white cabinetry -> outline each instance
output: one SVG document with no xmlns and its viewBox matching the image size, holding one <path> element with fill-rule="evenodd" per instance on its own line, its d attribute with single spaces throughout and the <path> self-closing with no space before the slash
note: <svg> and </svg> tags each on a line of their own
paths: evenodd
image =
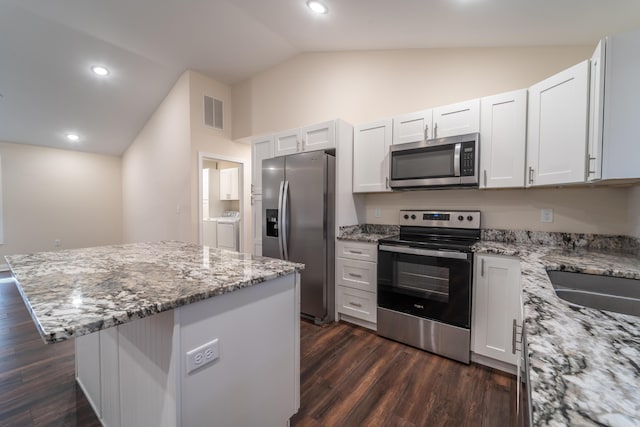
<svg viewBox="0 0 640 427">
<path fill-rule="evenodd" d="M 353 192 L 381 192 L 390 191 L 388 180 L 389 168 L 388 162 L 389 154 L 389 149 L 392 139 L 392 119 L 386 119 L 378 121 L 354 126 L 353 173 Z"/>
<path fill-rule="evenodd" d="M 252 196 L 252 247 L 253 245 L 252 254 L 260 257 L 262 254 L 262 194 L 256 194 Z"/>
<path fill-rule="evenodd" d="M 521 304 L 520 300 L 521 286 L 520 259 L 515 258 L 485 255 L 477 255 L 475 262 L 472 320 L 472 352 L 480 356 L 480 360 L 476 357 L 477 362 L 505 370 L 505 364 L 511 367 L 516 366 L 520 356 L 516 347 L 515 336 L 516 330 L 522 323 Z M 491 363 L 492 359 L 499 363 Z"/>
<path fill-rule="evenodd" d="M 239 200 L 239 168 L 229 168 L 227 169 L 220 169 L 220 200 Z"/>
<path fill-rule="evenodd" d="M 238 221 L 225 221 L 219 219 L 217 222 L 217 248 L 224 249 L 232 251 L 239 251 L 239 242 Z"/>
<path fill-rule="evenodd" d="M 393 119 L 393 133 L 392 144 L 398 144 L 416 142 L 433 138 L 433 121 L 432 110 L 430 109 L 395 117 Z"/>
<path fill-rule="evenodd" d="M 586 157 L 589 104 L 589 73 L 590 61 L 586 60 L 543 81 L 529 88 L 528 134 L 527 143 L 527 186 L 564 184 L 584 182 L 586 177 Z"/>
<path fill-rule="evenodd" d="M 479 132 L 480 128 L 480 99 L 471 100 L 439 107 L 433 108 L 433 126 L 434 130 L 432 138 L 438 138 Z"/>
<path fill-rule="evenodd" d="M 274 155 L 274 139 L 272 135 L 255 139 L 252 142 L 252 185 L 251 190 L 252 194 L 262 194 L 262 160 L 272 158 Z"/>
<path fill-rule="evenodd" d="M 275 156 L 279 156 L 297 153 L 298 152 L 312 151 L 335 148 L 335 140 L 334 121 L 328 121 L 317 124 L 278 133 L 274 136 Z"/>
<path fill-rule="evenodd" d="M 375 330 L 377 317 L 377 244 L 364 242 L 343 241 L 339 240 L 336 243 L 336 318 L 354 323 Z"/>
<path fill-rule="evenodd" d="M 589 150 L 590 168 L 594 173 L 587 176 L 591 180 L 598 179 L 599 174 L 603 180 L 636 179 L 640 177 L 640 168 L 637 161 L 640 156 L 640 145 L 638 141 L 638 114 L 640 107 L 640 30 L 612 35 L 599 43 L 592 59 L 591 94 L 591 116 Z M 601 160 L 597 157 L 601 154 Z"/>
<path fill-rule="evenodd" d="M 525 171 L 526 130 L 527 108 L 527 89 L 481 98 L 481 118 L 480 159 L 481 163 L 480 188 L 499 188 L 524 187 Z"/>
</svg>

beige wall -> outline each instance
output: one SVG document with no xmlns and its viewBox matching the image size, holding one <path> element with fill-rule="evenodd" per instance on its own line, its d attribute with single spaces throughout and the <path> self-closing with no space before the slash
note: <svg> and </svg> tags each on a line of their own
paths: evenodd
<svg viewBox="0 0 640 427">
<path fill-rule="evenodd" d="M 126 242 L 169 240 L 191 241 L 191 203 L 190 158 L 189 73 L 185 72 L 179 79 L 166 97 L 153 114 L 122 157 L 123 229 L 123 237 Z"/>
<path fill-rule="evenodd" d="M 534 47 L 455 49 L 424 49 L 315 53 L 301 54 L 251 78 L 233 87 L 233 139 L 288 129 L 338 117 L 355 124 L 427 108 L 526 87 L 591 56 L 594 46 L 572 46 L 568 47 Z"/>
<path fill-rule="evenodd" d="M 192 199 L 191 208 L 190 236 L 192 241 L 197 242 L 199 237 L 199 217 L 198 194 L 199 190 L 198 175 L 198 154 L 202 153 L 218 159 L 232 160 L 245 164 L 241 176 L 243 195 L 240 205 L 240 209 L 242 217 L 242 251 L 251 252 L 251 235 L 250 228 L 251 224 L 250 207 L 251 163 L 251 146 L 231 140 L 232 119 L 231 96 L 231 88 L 197 72 L 189 71 L 190 83 L 189 88 L 190 102 L 191 156 L 190 160 L 191 168 L 191 195 Z M 205 94 L 221 100 L 224 106 L 223 117 L 223 130 L 205 127 L 203 123 L 203 98 Z"/>
<path fill-rule="evenodd" d="M 63 249 L 122 243 L 121 160 L 117 157 L 4 142 L 0 142 L 0 157 L 2 164 L 2 193 L 4 244 L 0 245 L 0 264 L 4 263 L 4 255 L 56 250 L 54 242 L 58 238 Z"/>
<path fill-rule="evenodd" d="M 640 238 L 640 185 L 636 185 L 629 190 L 629 229 L 630 227 L 629 234 Z"/>
</svg>

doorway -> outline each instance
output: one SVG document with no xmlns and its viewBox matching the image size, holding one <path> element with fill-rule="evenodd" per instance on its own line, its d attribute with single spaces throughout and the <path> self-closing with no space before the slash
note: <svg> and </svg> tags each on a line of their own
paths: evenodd
<svg viewBox="0 0 640 427">
<path fill-rule="evenodd" d="M 205 246 L 243 252 L 243 189 L 244 160 L 209 154 L 199 153 L 199 228 L 200 244 Z"/>
</svg>

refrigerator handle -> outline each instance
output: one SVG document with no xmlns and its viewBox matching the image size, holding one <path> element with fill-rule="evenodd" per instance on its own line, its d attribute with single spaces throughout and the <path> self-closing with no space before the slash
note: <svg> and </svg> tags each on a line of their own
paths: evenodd
<svg viewBox="0 0 640 427">
<path fill-rule="evenodd" d="M 290 182 L 286 181 L 284 183 L 283 197 L 282 206 L 282 219 L 281 228 L 282 242 L 284 255 L 283 260 L 289 260 L 288 249 L 288 232 L 287 213 L 289 197 L 288 193 L 289 183 Z"/>
<path fill-rule="evenodd" d="M 283 211 L 282 207 L 283 203 L 283 199 L 284 181 L 281 181 L 280 183 L 278 201 L 278 226 L 279 230 L 278 231 L 278 244 L 279 250 L 278 254 L 280 259 L 284 259 L 283 244 Z"/>
</svg>

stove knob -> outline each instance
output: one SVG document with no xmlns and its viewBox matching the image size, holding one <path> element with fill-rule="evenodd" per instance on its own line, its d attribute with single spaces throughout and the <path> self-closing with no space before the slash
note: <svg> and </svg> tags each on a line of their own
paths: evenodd
<svg viewBox="0 0 640 427">
<path fill-rule="evenodd" d="M 468 217 L 467 215 L 467 220 L 470 221 L 474 220 L 473 219 L 473 216 L 469 215 Z"/>
<path fill-rule="evenodd" d="M 404 217 L 404 218 L 406 221 L 409 217 L 409 215 L 405 214 Z"/>
<path fill-rule="evenodd" d="M 458 218 L 459 221 L 463 221 L 464 219 L 465 218 L 461 215 L 459 215 Z"/>
<path fill-rule="evenodd" d="M 416 219 L 416 215 L 414 213 L 412 216 L 411 214 L 411 219 L 414 220 Z"/>
</svg>

